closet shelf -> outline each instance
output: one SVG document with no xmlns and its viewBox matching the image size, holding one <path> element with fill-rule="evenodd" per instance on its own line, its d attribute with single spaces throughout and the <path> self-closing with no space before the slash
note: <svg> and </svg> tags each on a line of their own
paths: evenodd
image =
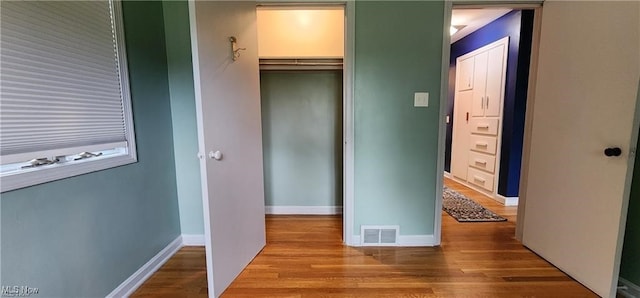
<svg viewBox="0 0 640 298">
<path fill-rule="evenodd" d="M 325 59 L 319 58 L 307 59 L 309 58 L 291 59 L 271 59 L 259 58 L 260 70 L 341 70 L 343 67 L 343 59 L 339 58 L 331 58 Z"/>
</svg>

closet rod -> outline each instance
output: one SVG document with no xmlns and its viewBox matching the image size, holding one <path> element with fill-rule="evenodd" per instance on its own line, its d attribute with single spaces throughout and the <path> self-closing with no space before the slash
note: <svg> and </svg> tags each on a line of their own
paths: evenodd
<svg viewBox="0 0 640 298">
<path fill-rule="evenodd" d="M 321 63 L 305 62 L 265 62 L 261 61 L 260 64 L 263 65 L 276 65 L 297 66 L 343 66 L 343 63 L 333 63 L 329 62 L 325 63 L 319 62 Z"/>
<path fill-rule="evenodd" d="M 292 70 L 296 69 L 305 70 L 324 70 L 333 70 L 342 69 L 343 65 L 343 59 L 335 59 L 329 58 L 321 59 L 278 59 L 272 58 L 270 59 L 267 58 L 259 60 L 261 70 L 277 70 L 281 69 L 286 70 Z"/>
</svg>

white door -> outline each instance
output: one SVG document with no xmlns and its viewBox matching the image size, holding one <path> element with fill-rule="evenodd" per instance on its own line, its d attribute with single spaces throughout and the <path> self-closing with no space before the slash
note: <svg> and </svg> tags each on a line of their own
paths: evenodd
<svg viewBox="0 0 640 298">
<path fill-rule="evenodd" d="M 456 177 L 463 180 L 467 180 L 470 134 L 470 127 L 469 120 L 470 116 L 472 91 L 470 90 L 456 92 L 454 100 L 454 111 L 452 137 L 452 145 L 451 149 L 452 153 L 451 158 L 451 174 Z"/>
<path fill-rule="evenodd" d="M 485 50 L 484 52 L 478 54 L 475 56 L 474 79 L 473 97 L 472 108 L 472 116 L 476 117 L 480 117 L 484 116 L 486 87 L 487 73 L 487 68 L 488 54 Z"/>
<path fill-rule="evenodd" d="M 463 60 L 457 61 L 456 72 L 456 81 L 455 90 L 458 91 L 469 90 L 473 88 L 474 61 L 474 57 L 470 57 Z"/>
<path fill-rule="evenodd" d="M 201 170 L 203 182 L 207 271 L 210 297 L 218 297 L 265 245 L 265 230 L 261 119 L 259 85 L 259 71 L 257 51 L 256 3 L 244 1 L 228 2 L 206 1 L 190 2 L 191 25 L 197 100 L 200 147 L 200 152 L 205 154 L 201 161 Z M 237 38 L 237 48 L 243 48 L 234 62 L 230 36 Z"/>
<path fill-rule="evenodd" d="M 502 106 L 502 101 L 501 99 L 504 93 L 505 86 L 504 85 L 505 79 L 503 77 L 506 73 L 505 45 L 501 44 L 489 50 L 487 54 L 487 73 L 485 99 L 485 108 L 484 115 L 487 117 L 499 117 Z"/>
<path fill-rule="evenodd" d="M 640 1 L 587 1 L 583 2 L 545 1 L 543 9 L 538 68 L 533 108 L 533 119 L 528 166 L 523 173 L 526 178 L 524 217 L 523 244 L 601 296 L 614 297 L 618 273 L 621 248 L 629 191 L 629 176 L 633 161 L 634 139 L 638 128 L 634 121 L 640 73 Z M 610 146 L 622 148 L 622 156 L 606 157 L 603 151 Z"/>
</svg>

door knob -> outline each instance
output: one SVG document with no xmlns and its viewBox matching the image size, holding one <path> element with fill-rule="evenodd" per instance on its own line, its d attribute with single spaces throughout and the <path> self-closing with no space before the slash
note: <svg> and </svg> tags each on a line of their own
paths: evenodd
<svg viewBox="0 0 640 298">
<path fill-rule="evenodd" d="M 223 155 L 222 154 L 220 151 L 210 151 L 208 154 L 208 156 L 210 159 L 221 160 Z"/>
<path fill-rule="evenodd" d="M 622 154 L 622 150 L 618 147 L 609 147 L 611 148 L 607 148 L 604 150 L 604 154 L 608 157 L 616 156 L 620 156 Z"/>
</svg>

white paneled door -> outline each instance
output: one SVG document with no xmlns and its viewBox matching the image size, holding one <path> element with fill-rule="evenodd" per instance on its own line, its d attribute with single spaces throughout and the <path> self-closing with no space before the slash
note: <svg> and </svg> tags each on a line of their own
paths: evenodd
<svg viewBox="0 0 640 298">
<path fill-rule="evenodd" d="M 640 74 L 640 1 L 545 1 L 543 8 L 538 67 L 533 107 L 528 165 L 523 174 L 527 178 L 523 194 L 525 198 L 523 241 L 525 245 L 602 297 L 615 297 L 615 293 L 629 190 L 629 179 L 638 127 L 634 122 Z M 621 148 L 621 154 L 617 157 L 615 150 L 604 151 L 608 148 Z"/>
<path fill-rule="evenodd" d="M 248 1 L 190 1 L 190 12 L 194 66 L 194 74 L 198 115 L 199 145 L 203 186 L 203 206 L 205 214 L 205 236 L 209 297 L 218 297 L 265 245 L 265 234 L 262 144 L 258 56 L 257 52 L 256 3 Z M 237 43 L 232 44 L 232 36 Z"/>
</svg>

